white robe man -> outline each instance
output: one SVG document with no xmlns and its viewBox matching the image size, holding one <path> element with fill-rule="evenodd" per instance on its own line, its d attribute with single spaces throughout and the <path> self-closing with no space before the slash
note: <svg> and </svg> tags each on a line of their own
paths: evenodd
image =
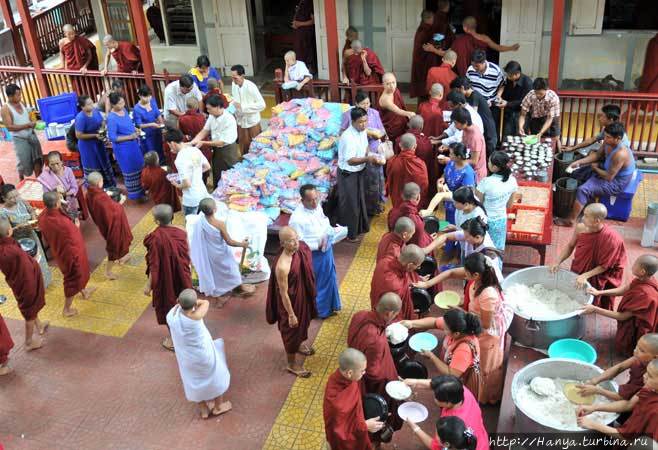
<svg viewBox="0 0 658 450">
<path fill-rule="evenodd" d="M 316 280 L 316 286 L 317 294 L 316 301 L 318 317 L 326 318 L 334 314 L 341 309 L 332 245 L 340 235 L 346 236 L 346 227 L 340 227 L 336 230 L 332 228 L 319 203 L 319 194 L 315 186 L 307 183 L 300 188 L 300 192 L 302 204 L 297 207 L 290 218 L 289 225 L 297 231 L 300 240 L 304 241 L 312 251 L 313 267 Z"/>
</svg>

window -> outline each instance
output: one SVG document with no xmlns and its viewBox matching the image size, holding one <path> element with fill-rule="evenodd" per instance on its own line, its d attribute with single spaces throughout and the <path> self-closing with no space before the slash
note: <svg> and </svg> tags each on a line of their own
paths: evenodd
<svg viewBox="0 0 658 450">
<path fill-rule="evenodd" d="M 168 41 L 169 45 L 197 45 L 193 11 L 191 0 L 161 0 L 164 7 L 163 15 L 168 33 Z"/>
<path fill-rule="evenodd" d="M 658 3 L 654 0 L 650 1 L 644 0 L 606 0 L 603 19 L 603 29 L 640 30 L 647 30 L 658 29 Z"/>
</svg>

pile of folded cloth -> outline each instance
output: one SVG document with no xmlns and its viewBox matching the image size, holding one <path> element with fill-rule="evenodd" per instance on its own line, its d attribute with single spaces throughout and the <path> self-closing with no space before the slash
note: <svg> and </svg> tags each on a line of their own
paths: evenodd
<svg viewBox="0 0 658 450">
<path fill-rule="evenodd" d="M 223 172 L 220 182 L 213 195 L 236 211 L 263 211 L 272 222 L 277 219 L 281 212 L 291 213 L 300 202 L 299 187 L 305 184 L 314 184 L 322 196 L 326 196 L 336 179 L 338 142 L 342 115 L 350 106 L 338 103 L 326 103 L 319 99 L 308 98 L 291 100 L 273 107 L 269 128 L 253 139 L 248 153 L 230 170 Z"/>
</svg>

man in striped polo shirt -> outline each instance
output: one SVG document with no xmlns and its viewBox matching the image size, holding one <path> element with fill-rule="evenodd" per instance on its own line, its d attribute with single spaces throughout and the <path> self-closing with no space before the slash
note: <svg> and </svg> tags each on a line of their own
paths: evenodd
<svg viewBox="0 0 658 450">
<path fill-rule="evenodd" d="M 479 93 L 489 102 L 496 96 L 504 81 L 504 76 L 502 71 L 499 66 L 486 60 L 486 51 L 478 49 L 473 52 L 471 59 L 471 65 L 468 69 L 466 75 L 475 91 Z"/>
</svg>

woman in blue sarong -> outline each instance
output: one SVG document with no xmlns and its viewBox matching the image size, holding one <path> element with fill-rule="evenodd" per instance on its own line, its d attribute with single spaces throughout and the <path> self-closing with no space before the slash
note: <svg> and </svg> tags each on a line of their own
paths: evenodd
<svg viewBox="0 0 658 450">
<path fill-rule="evenodd" d="M 76 137 L 78 140 L 78 148 L 85 178 L 92 172 L 99 172 L 103 177 L 104 186 L 109 187 L 115 186 L 116 182 L 111 163 L 100 132 L 103 127 L 103 117 L 92 101 L 89 96 L 80 96 L 78 99 L 78 105 L 81 110 L 76 116 L 74 124 Z"/>
<path fill-rule="evenodd" d="M 139 143 L 140 131 L 136 129 L 125 107 L 125 101 L 124 97 L 117 93 L 113 93 L 109 95 L 111 108 L 107 120 L 108 137 L 112 143 L 114 154 L 123 175 L 125 185 L 128 192 L 128 198 L 134 200 L 138 200 L 145 197 L 145 193 L 141 183 L 141 173 L 144 163 L 142 154 Z"/>
<path fill-rule="evenodd" d="M 150 151 L 155 151 L 158 155 L 161 161 L 165 161 L 163 150 L 163 141 L 162 132 L 164 120 L 155 100 L 152 95 L 151 89 L 144 84 L 138 91 L 139 101 L 135 106 L 133 112 L 133 118 L 136 126 L 145 133 L 145 137 L 141 139 L 142 155 Z"/>
</svg>

